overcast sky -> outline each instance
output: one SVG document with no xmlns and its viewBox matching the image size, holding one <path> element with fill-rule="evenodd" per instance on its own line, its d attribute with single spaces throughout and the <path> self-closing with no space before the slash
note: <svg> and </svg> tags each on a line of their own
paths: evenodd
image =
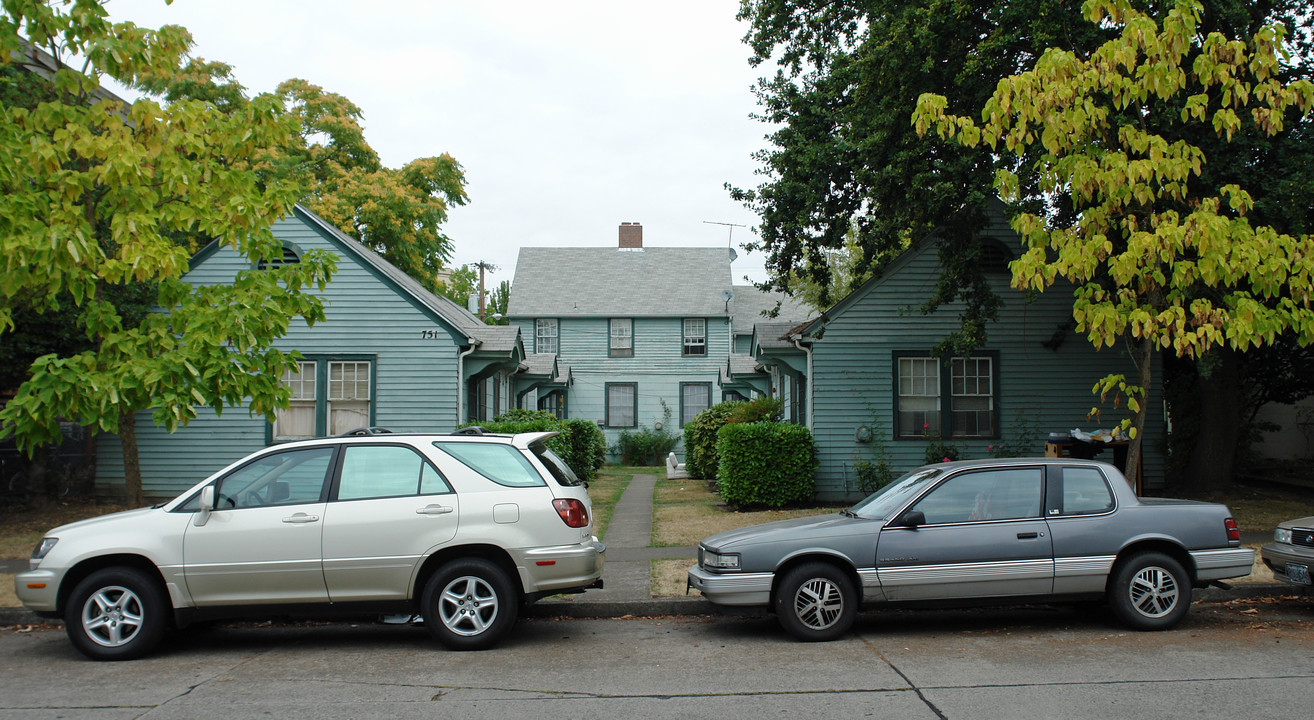
<svg viewBox="0 0 1314 720">
<path fill-rule="evenodd" d="M 724 183 L 745 187 L 759 184 L 751 154 L 764 146 L 767 126 L 749 117 L 757 109 L 751 87 L 760 72 L 749 67 L 744 25 L 735 20 L 738 0 L 591 1 L 325 0 L 178 0 L 170 7 L 161 0 L 110 0 L 111 17 L 149 27 L 180 23 L 195 36 L 194 55 L 234 65 L 236 78 L 253 93 L 273 90 L 280 81 L 297 76 L 348 98 L 363 110 L 366 138 L 388 167 L 398 167 L 415 158 L 450 153 L 465 167 L 470 204 L 453 209 L 445 229 L 454 242 L 453 266 L 482 260 L 500 266 L 493 280 L 512 279 L 518 249 L 523 246 L 615 246 L 620 222 L 641 222 L 647 246 L 727 246 L 732 228 L 705 222 L 734 223 L 733 242 L 741 257 L 733 266 L 735 281 L 765 279 L 761 256 L 738 248 L 751 235 L 757 216 L 729 198 Z M 588 282 L 583 275 L 562 282 Z"/>
</svg>

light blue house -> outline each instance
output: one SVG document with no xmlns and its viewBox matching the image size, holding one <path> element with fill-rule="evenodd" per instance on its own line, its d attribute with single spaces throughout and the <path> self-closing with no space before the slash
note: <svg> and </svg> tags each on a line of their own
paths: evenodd
<svg viewBox="0 0 1314 720">
<path fill-rule="evenodd" d="M 803 422 L 812 430 L 818 452 L 817 497 L 827 500 L 850 499 L 862 493 L 853 467 L 860 461 L 873 462 L 881 446 L 896 475 L 925 463 L 928 445 L 937 440 L 957 448 L 962 459 L 986 457 L 1003 442 L 1037 455 L 1045 454 L 1049 434 L 1112 427 L 1126 414 L 1105 403 L 1101 419 L 1087 419 L 1088 410 L 1102 403 L 1091 391 L 1097 379 L 1116 371 L 1134 377 L 1132 361 L 1119 349 L 1094 350 L 1085 337 L 1073 331 L 1071 291 L 1058 286 L 1031 299 L 1010 287 L 1007 260 L 1020 241 L 999 215 L 983 237 L 997 245 L 987 261 L 987 273 L 1005 303 L 984 347 L 967 357 L 936 358 L 929 351 L 958 326 L 962 305 L 948 305 L 928 316 L 915 309 L 934 293 L 940 273 L 934 236 L 923 239 L 894 261 L 881 275 L 867 282 L 813 320 L 804 324 L 758 323 L 754 337 L 754 359 L 791 380 L 777 386 L 777 393 L 792 391 L 803 395 Z M 1163 482 L 1164 461 L 1161 449 L 1166 427 L 1161 387 L 1157 384 L 1150 391 L 1143 457 L 1143 480 L 1149 486 Z M 1095 459 L 1113 461 L 1114 450 L 1107 449 Z"/>
<path fill-rule="evenodd" d="M 703 409 L 728 399 L 744 399 L 771 391 L 769 374 L 748 354 L 754 320 L 761 320 L 761 310 L 774 307 L 779 298 L 732 282 L 733 249 L 725 248 L 644 247 L 640 224 L 621 224 L 618 247 L 521 248 L 506 316 L 521 331 L 529 357 L 526 364 L 536 368 L 552 360 L 568 369 L 569 379 L 551 384 L 537 380 L 550 374 L 515 378 L 517 396 L 525 407 L 549 410 L 562 417 L 591 419 L 602 427 L 610 445 L 625 431 L 669 422 L 674 433 Z M 781 311 L 801 322 L 808 314 L 787 300 Z"/>
<path fill-rule="evenodd" d="M 365 426 L 382 426 L 394 431 L 449 431 L 463 420 L 488 418 L 513 404 L 512 378 L 552 383 L 561 375 L 555 365 L 527 367 L 518 327 L 486 325 L 458 304 L 432 293 L 372 251 L 299 205 L 290 216 L 275 224 L 272 232 L 284 243 L 284 261 L 293 262 L 309 248 L 328 250 L 338 257 L 338 271 L 322 294 L 327 319 L 311 327 L 296 323 L 275 347 L 302 352 L 299 369 L 282 378 L 292 391 L 291 407 L 271 417 L 251 416 L 245 408 L 229 408 L 220 417 L 204 407 L 188 426 L 171 435 L 151 423 L 149 413 L 141 413 L 136 421 L 144 495 L 169 497 L 250 452 L 277 442 L 334 435 Z M 199 284 L 231 283 L 238 271 L 249 267 L 249 261 L 228 247 L 211 244 L 194 258 L 184 280 Z M 123 483 L 122 453 L 117 435 L 101 435 L 97 445 L 97 483 L 102 491 L 115 492 Z"/>
</svg>

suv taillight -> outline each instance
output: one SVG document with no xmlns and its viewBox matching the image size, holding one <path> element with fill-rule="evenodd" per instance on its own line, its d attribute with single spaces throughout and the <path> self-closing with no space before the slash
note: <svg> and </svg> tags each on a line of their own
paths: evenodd
<svg viewBox="0 0 1314 720">
<path fill-rule="evenodd" d="M 576 528 L 588 527 L 589 521 L 588 512 L 583 502 L 573 498 L 559 498 L 551 502 L 561 518 L 569 527 Z"/>
<path fill-rule="evenodd" d="M 1238 526 L 1236 522 L 1233 518 L 1230 517 L 1225 519 L 1225 529 L 1228 541 L 1240 541 L 1240 535 Z"/>
</svg>

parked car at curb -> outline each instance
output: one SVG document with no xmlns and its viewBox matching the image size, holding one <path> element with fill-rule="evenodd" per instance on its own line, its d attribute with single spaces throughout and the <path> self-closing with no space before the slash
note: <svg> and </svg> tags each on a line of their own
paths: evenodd
<svg viewBox="0 0 1314 720">
<path fill-rule="evenodd" d="M 600 587 L 605 548 L 592 533 L 592 507 L 584 485 L 543 442 L 557 433 L 489 434 L 477 427 L 450 434 L 396 434 L 365 432 L 269 447 L 230 465 L 168 503 L 67 524 L 49 531 L 32 554 L 29 570 L 16 575 L 15 592 L 24 606 L 42 616 L 64 619 L 70 640 L 81 653 L 98 660 L 131 659 L 152 651 L 168 629 L 201 620 L 251 617 L 398 614 L 421 616 L 432 636 L 451 649 L 481 649 L 495 644 L 513 625 L 520 605 L 546 596 Z"/>
<path fill-rule="evenodd" d="M 1273 573 L 1276 578 L 1296 585 L 1311 586 L 1311 568 L 1314 568 L 1314 516 L 1309 516 L 1279 523 L 1274 535 L 1274 542 L 1263 546 L 1261 550 L 1262 561 Z"/>
<path fill-rule="evenodd" d="M 716 534 L 699 543 L 698 564 L 688 571 L 688 583 L 716 605 L 769 608 L 788 632 L 804 641 L 831 640 L 849 631 L 861 605 L 936 603 L 997 603 L 1105 599 L 1121 622 L 1140 630 L 1163 630 L 1179 624 L 1190 607 L 1192 589 L 1250 573 L 1255 551 L 1240 547 L 1239 528 L 1224 505 L 1191 501 L 1137 497 L 1123 476 L 1109 464 L 1063 458 L 1037 458 L 952 462 L 922 467 L 901 477 L 849 509 L 835 515 L 779 521 Z"/>
</svg>

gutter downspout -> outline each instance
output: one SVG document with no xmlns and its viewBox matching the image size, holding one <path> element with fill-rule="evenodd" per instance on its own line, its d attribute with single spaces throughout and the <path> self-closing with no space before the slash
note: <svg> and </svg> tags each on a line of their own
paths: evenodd
<svg viewBox="0 0 1314 720">
<path fill-rule="evenodd" d="M 806 381 L 806 426 L 810 432 L 814 427 L 814 421 L 813 398 L 814 393 L 813 374 L 813 356 L 811 346 L 805 347 L 800 342 L 801 335 L 797 335 L 793 337 L 793 343 L 796 348 L 804 352 L 806 356 L 806 368 L 807 372 Z"/>
<path fill-rule="evenodd" d="M 466 337 L 469 344 L 469 349 L 461 352 L 457 355 L 458 375 L 457 400 L 457 415 L 454 427 L 459 425 L 463 422 L 464 410 L 464 359 L 469 355 L 474 352 L 477 346 L 477 341 L 473 338 Z"/>
</svg>

